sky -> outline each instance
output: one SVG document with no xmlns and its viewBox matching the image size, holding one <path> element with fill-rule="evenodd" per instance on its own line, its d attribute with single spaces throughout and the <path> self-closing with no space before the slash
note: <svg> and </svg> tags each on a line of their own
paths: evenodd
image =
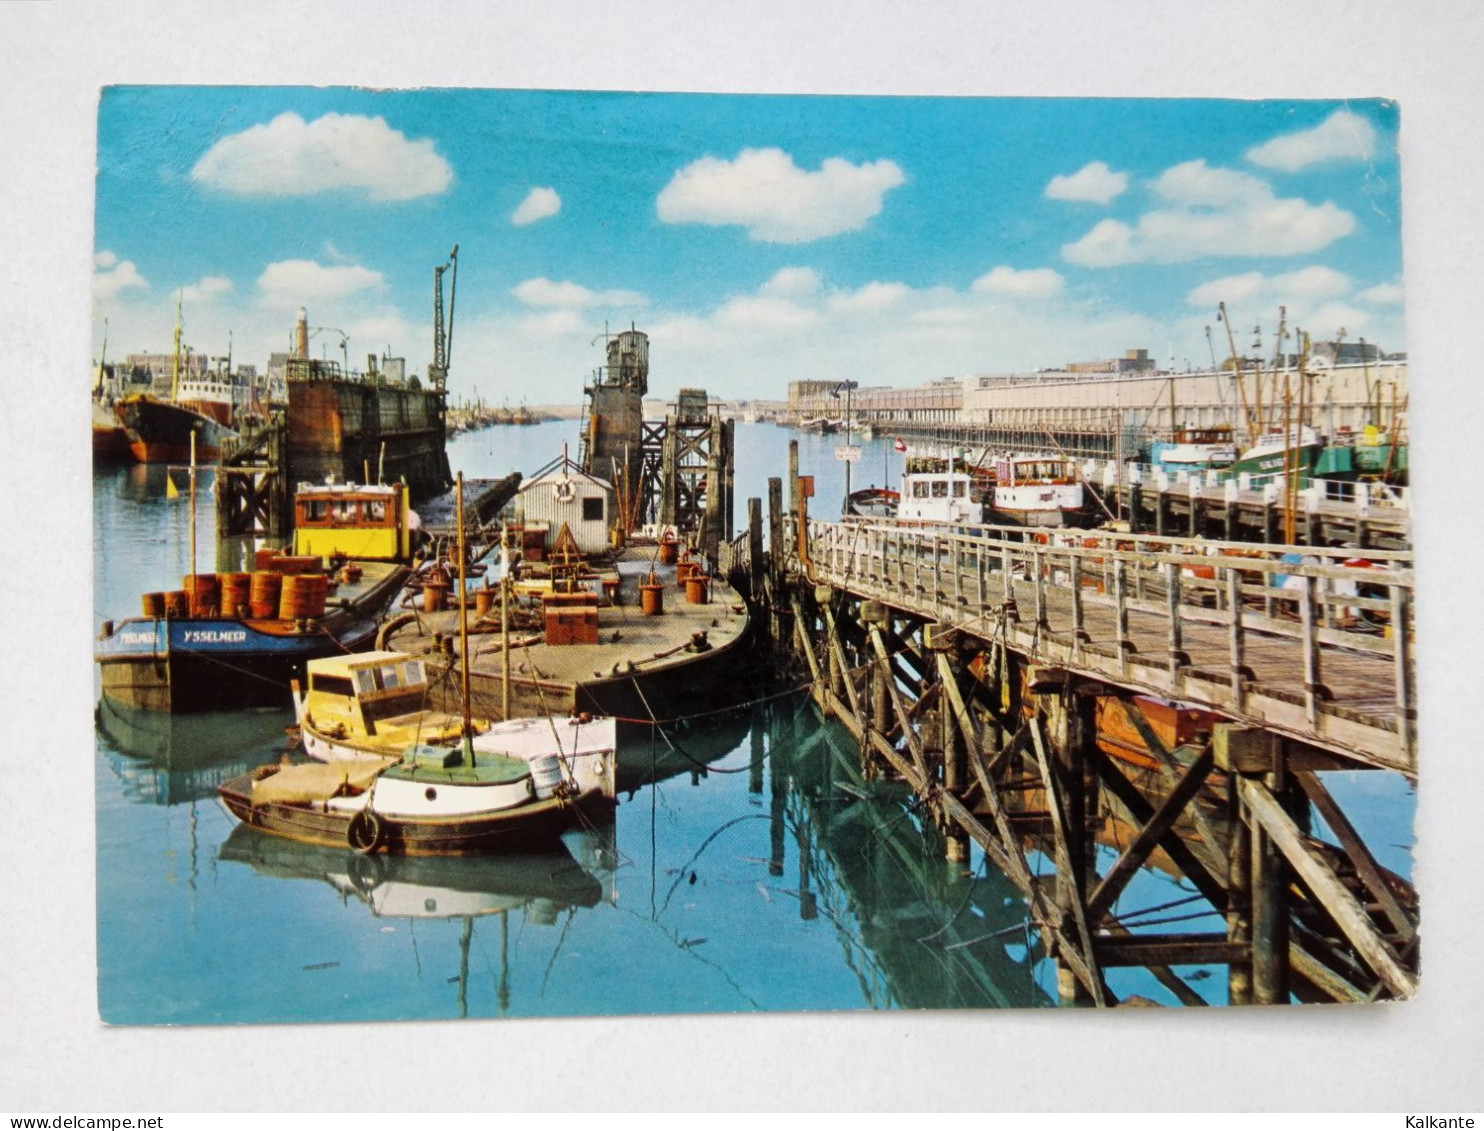
<svg viewBox="0 0 1484 1131">
<path fill-rule="evenodd" d="M 288 348 L 297 308 L 308 308 L 313 354 L 363 367 L 367 353 L 402 355 L 420 373 L 431 358 L 432 270 L 460 246 L 450 386 L 456 400 L 574 404 L 601 357 L 602 333 L 635 325 L 651 337 L 651 393 L 699 385 L 717 397 L 782 399 L 790 379 L 854 379 L 864 386 L 910 386 L 945 377 L 1034 370 L 1146 348 L 1165 367 L 1204 367 L 1229 353 L 1216 304 L 1226 302 L 1237 348 L 1271 355 L 1280 312 L 1314 340 L 1365 340 L 1404 351 L 1397 106 L 1392 102 L 773 96 L 332 88 L 114 86 L 103 91 L 99 114 L 92 354 L 170 350 L 179 298 L 188 346 L 265 367 L 269 352 Z"/>
</svg>

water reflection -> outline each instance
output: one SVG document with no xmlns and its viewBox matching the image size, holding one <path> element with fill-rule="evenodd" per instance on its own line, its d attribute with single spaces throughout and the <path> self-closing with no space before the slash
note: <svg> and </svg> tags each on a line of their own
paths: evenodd
<svg viewBox="0 0 1484 1131">
<path fill-rule="evenodd" d="M 100 697 L 94 716 L 109 766 L 124 784 L 124 794 L 135 801 L 165 806 L 215 798 L 217 785 L 258 765 L 277 759 L 286 745 L 286 729 L 294 720 L 290 709 L 177 715 L 137 709 Z"/>
<path fill-rule="evenodd" d="M 593 907 L 604 897 L 605 883 L 581 865 L 565 846 L 541 852 L 445 858 L 363 855 L 350 850 L 303 844 L 238 825 L 218 848 L 219 860 L 248 865 L 260 875 L 279 878 L 321 880 L 342 897 L 359 899 L 374 917 L 434 919 L 477 917 L 523 909 L 529 922 L 550 926 L 564 909 Z"/>
<path fill-rule="evenodd" d="M 1035 981 L 1040 943 L 1029 925 L 1025 903 L 1007 879 L 982 862 L 970 869 L 946 862 L 942 837 L 922 821 L 906 786 L 868 781 L 861 770 L 859 751 L 841 728 L 822 725 L 805 700 L 772 712 L 769 728 L 773 765 L 768 801 L 771 821 L 770 874 L 781 876 L 788 839 L 797 847 L 795 873 L 801 918 L 823 914 L 836 924 L 845 960 L 858 975 L 865 1002 L 875 1008 L 1019 1007 L 1052 1003 Z"/>
</svg>

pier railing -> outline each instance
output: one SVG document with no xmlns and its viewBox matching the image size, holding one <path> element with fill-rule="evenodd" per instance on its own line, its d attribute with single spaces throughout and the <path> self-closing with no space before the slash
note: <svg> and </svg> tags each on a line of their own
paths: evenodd
<svg viewBox="0 0 1484 1131">
<path fill-rule="evenodd" d="M 811 522 L 799 565 L 811 579 L 989 639 L 998 637 L 1033 660 L 1210 709 L 1362 763 L 1414 774 L 1416 768 L 1411 555 L 1405 551 L 1371 551 L 1359 562 L 1351 550 L 1241 544 L 1087 531 L 1035 531 L 986 525 L 961 532 L 868 522 Z"/>
</svg>

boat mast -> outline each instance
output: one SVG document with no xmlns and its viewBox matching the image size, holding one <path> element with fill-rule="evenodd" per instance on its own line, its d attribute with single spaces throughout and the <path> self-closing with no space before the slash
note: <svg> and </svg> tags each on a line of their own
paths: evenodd
<svg viewBox="0 0 1484 1131">
<path fill-rule="evenodd" d="M 106 353 L 108 329 L 108 320 L 106 317 L 102 346 L 100 352 L 95 395 L 100 401 L 106 397 Z"/>
<path fill-rule="evenodd" d="M 502 525 L 501 532 L 501 621 L 502 643 L 502 719 L 510 720 L 511 676 L 509 622 L 509 602 L 511 581 L 510 572 L 510 560 L 507 543 L 507 534 Z"/>
<path fill-rule="evenodd" d="M 459 612 L 463 752 L 469 766 L 474 766 L 470 696 L 470 683 L 466 591 L 466 557 L 464 515 L 463 474 L 461 470 L 457 475 L 456 514 L 458 527 L 457 550 L 458 554 Z"/>
<path fill-rule="evenodd" d="M 174 332 L 171 396 L 171 403 L 177 402 L 178 397 L 178 386 L 179 382 L 182 326 L 182 310 L 183 292 L 178 292 L 177 305 L 177 320 Z"/>
<path fill-rule="evenodd" d="M 1247 428 L 1249 446 L 1256 444 L 1256 431 L 1251 413 L 1248 407 L 1243 377 L 1244 359 L 1238 356 L 1227 310 L 1224 301 L 1218 303 L 1218 320 L 1224 324 L 1229 344 L 1229 359 L 1233 369 L 1233 380 L 1236 386 L 1243 415 Z"/>
<path fill-rule="evenodd" d="M 192 594 L 194 595 L 197 584 L 196 574 L 197 564 L 196 523 L 196 474 L 197 468 L 196 445 L 196 432 L 193 427 L 190 433 L 189 489 L 190 493 L 189 519 L 190 529 L 189 539 L 190 549 L 190 572 L 192 579 Z"/>
</svg>

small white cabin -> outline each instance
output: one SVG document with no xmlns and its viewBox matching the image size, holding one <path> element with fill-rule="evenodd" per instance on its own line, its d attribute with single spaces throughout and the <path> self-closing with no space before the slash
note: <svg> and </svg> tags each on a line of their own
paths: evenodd
<svg viewBox="0 0 1484 1131">
<path fill-rule="evenodd" d="M 548 468 L 522 483 L 517 494 L 517 513 L 520 521 L 528 527 L 546 524 L 548 529 L 547 546 L 548 551 L 564 526 L 569 530 L 580 552 L 585 555 L 603 553 L 609 546 L 609 530 L 614 520 L 614 492 L 610 483 L 587 473 L 564 457 Z"/>
<path fill-rule="evenodd" d="M 904 475 L 897 513 L 898 520 L 950 524 L 981 522 L 981 506 L 972 499 L 970 475 L 958 472 L 937 472 Z"/>
</svg>

